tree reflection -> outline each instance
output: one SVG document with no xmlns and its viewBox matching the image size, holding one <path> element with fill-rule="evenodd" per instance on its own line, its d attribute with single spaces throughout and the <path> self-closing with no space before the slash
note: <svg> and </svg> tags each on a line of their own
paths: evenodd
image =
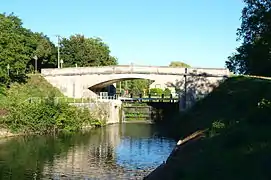
<svg viewBox="0 0 271 180">
<path fill-rule="evenodd" d="M 47 136 L 38 136 L 20 137 L 9 139 L 6 142 L 0 143 L 0 179 L 61 179 L 66 178 L 71 179 L 76 178 L 80 179 L 91 178 L 108 179 L 113 177 L 117 179 L 129 179 L 133 173 L 142 173 L 140 169 L 154 167 L 166 159 L 176 142 L 169 140 L 159 140 L 160 138 L 156 136 L 157 130 L 154 126 L 145 124 L 123 124 L 121 125 L 114 125 L 92 130 L 91 132 L 79 133 L 71 135 Z"/>
</svg>

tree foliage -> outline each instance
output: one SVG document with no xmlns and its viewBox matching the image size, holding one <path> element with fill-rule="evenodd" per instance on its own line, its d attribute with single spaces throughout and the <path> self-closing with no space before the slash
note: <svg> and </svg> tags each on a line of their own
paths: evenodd
<svg viewBox="0 0 271 180">
<path fill-rule="evenodd" d="M 230 56 L 226 62 L 226 66 L 234 73 L 247 74 L 270 76 L 271 74 L 270 68 L 271 68 L 271 13 L 271 1 L 257 0 L 244 0 L 245 6 L 242 11 L 241 21 L 242 19 L 241 27 L 237 31 L 238 40 L 242 40 L 241 46 L 237 48 L 235 53 L 231 56 Z"/>
<path fill-rule="evenodd" d="M 33 72 L 34 69 L 40 70 L 41 68 L 56 67 L 57 63 L 57 51 L 56 47 L 44 33 L 33 32 L 29 29 L 24 28 L 21 19 L 13 14 L 0 14 L 0 105 L 3 110 L 8 112 L 8 116 L 4 118 L 0 117 L 1 122 L 11 129 L 21 131 L 35 132 L 38 131 L 45 133 L 48 131 L 61 130 L 72 131 L 76 130 L 86 123 L 91 123 L 91 125 L 100 124 L 100 121 L 92 119 L 89 115 L 89 111 L 81 111 L 74 107 L 71 107 L 66 104 L 53 104 L 52 101 L 47 101 L 37 105 L 25 103 L 24 96 L 17 95 L 23 90 L 21 85 L 19 86 L 16 82 L 21 82 L 31 81 L 31 76 L 25 74 Z M 61 45 L 62 55 L 66 60 L 66 66 L 72 66 L 77 63 L 80 66 L 111 65 L 118 63 L 115 57 L 110 56 L 110 52 L 109 47 L 98 38 L 86 38 L 83 36 L 75 35 L 68 39 L 63 38 Z M 27 87 L 25 91 L 39 91 L 37 87 L 42 87 L 42 82 L 38 81 L 32 88 Z M 21 88 L 14 92 L 12 87 L 17 85 Z M 42 96 L 40 91 L 37 96 Z M 75 114 L 82 114 L 82 117 Z M 29 96 L 35 96 L 33 93 Z M 79 119 L 74 118 L 79 117 Z"/>
<path fill-rule="evenodd" d="M 36 55 L 38 59 L 38 70 L 40 70 L 42 68 L 48 68 L 57 67 L 57 60 L 56 62 L 57 56 L 57 50 L 56 46 L 52 43 L 48 37 L 42 33 L 34 33 L 34 37 L 36 41 L 35 44 L 35 48 L 34 55 Z M 30 65 L 34 66 L 34 60 L 32 57 L 32 61 L 29 62 L 28 65 L 30 64 Z"/>
<path fill-rule="evenodd" d="M 168 65 L 171 67 L 184 67 L 188 68 L 191 67 L 191 66 L 183 62 L 179 61 L 173 61 Z"/>
<path fill-rule="evenodd" d="M 149 87 L 152 82 L 152 81 L 145 79 L 133 79 L 135 80 L 130 80 L 122 81 L 121 84 L 122 89 L 123 89 L 127 90 L 129 94 L 139 95 L 140 94 L 144 94 L 144 89 L 146 94 L 147 92 L 148 94 L 148 91 Z"/>
<path fill-rule="evenodd" d="M 103 122 L 96 119 L 92 117 L 88 109 L 80 109 L 74 106 L 71 106 L 67 103 L 60 102 L 56 103 L 53 96 L 46 100 L 39 103 L 32 103 L 24 102 L 20 104 L 15 104 L 8 108 L 9 113 L 7 117 L 0 119 L 2 125 L 5 125 L 14 132 L 33 133 L 43 133 L 41 134 L 53 133 L 57 131 L 61 131 L 70 132 L 74 131 L 79 130 L 85 125 L 102 125 Z"/>
<path fill-rule="evenodd" d="M 33 72 L 35 68 L 39 71 L 43 68 L 48 68 L 57 67 L 57 48 L 44 33 L 33 32 L 29 29 L 24 28 L 21 19 L 13 14 L 0 14 L 0 82 L 3 84 L 7 84 L 18 81 L 25 81 L 26 73 Z M 60 43 L 61 45 L 60 49 L 61 55 L 64 61 L 64 67 L 74 67 L 76 63 L 79 66 L 92 66 L 117 65 L 117 59 L 110 55 L 109 47 L 99 38 L 87 38 L 81 35 L 74 35 L 69 38 L 63 38 Z M 34 57 L 37 57 L 36 61 Z"/>
<path fill-rule="evenodd" d="M 16 81 L 22 81 L 25 76 L 25 73 L 31 71 L 31 63 L 32 65 L 32 70 L 34 65 L 33 58 L 35 56 L 37 56 L 39 64 L 39 69 L 42 67 L 40 66 L 52 63 L 53 56 L 55 51 L 54 46 L 47 37 L 42 34 L 38 33 L 34 33 L 30 30 L 23 27 L 21 19 L 16 16 L 12 14 L 7 15 L 5 14 L 0 14 L 0 70 L 0 82 L 7 84 L 8 83 Z"/>
<path fill-rule="evenodd" d="M 31 44 L 31 40 L 29 36 L 30 32 L 26 29 L 22 27 L 22 23 L 20 19 L 12 14 L 10 15 L 0 14 L 0 65 L 1 71 L 0 76 L 1 82 L 8 83 L 11 79 L 13 77 L 17 74 L 23 74 L 26 68 L 26 64 L 30 59 L 31 53 L 31 46 L 28 46 Z M 10 65 L 10 77 L 8 77 L 8 65 Z"/>
<path fill-rule="evenodd" d="M 169 88 L 165 88 L 165 90 L 163 92 L 165 96 L 170 96 L 171 94 L 171 90 Z"/>
<path fill-rule="evenodd" d="M 152 88 L 151 90 L 150 88 L 150 93 L 151 95 L 160 96 L 163 94 L 163 89 L 159 88 Z"/>
<path fill-rule="evenodd" d="M 171 90 L 169 88 L 165 88 L 164 90 L 160 88 L 152 88 L 150 89 L 150 93 L 153 97 L 153 95 L 156 96 L 161 96 L 163 94 L 167 97 L 171 95 Z"/>
<path fill-rule="evenodd" d="M 74 67 L 76 63 L 79 67 L 93 66 L 117 65 L 117 60 L 116 58 L 111 56 L 109 47 L 99 38 L 86 38 L 86 37 L 82 35 L 76 34 L 77 35 L 73 35 L 68 38 L 64 38 L 60 40 L 61 59 L 63 59 L 65 67 Z"/>
</svg>

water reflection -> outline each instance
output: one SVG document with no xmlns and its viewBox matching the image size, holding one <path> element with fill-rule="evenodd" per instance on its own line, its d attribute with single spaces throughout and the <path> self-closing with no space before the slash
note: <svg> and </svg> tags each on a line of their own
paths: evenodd
<svg viewBox="0 0 271 180">
<path fill-rule="evenodd" d="M 91 179 L 136 179 L 141 177 L 165 160 L 175 145 L 175 141 L 164 138 L 159 135 L 157 130 L 154 126 L 146 124 L 124 124 L 120 125 L 113 125 L 83 133 L 78 133 L 74 135 L 54 137 L 24 137 L 14 138 L 5 142 L 0 143 L 0 179 Z"/>
<path fill-rule="evenodd" d="M 172 140 L 161 137 L 159 137 L 157 133 L 157 129 L 151 125 L 137 124 L 128 124 L 123 127 L 123 133 L 121 137 L 121 142 L 116 148 L 117 159 L 116 163 L 123 167 L 127 169 L 151 169 L 156 167 L 162 163 L 167 158 L 175 144 L 176 143 Z"/>
</svg>

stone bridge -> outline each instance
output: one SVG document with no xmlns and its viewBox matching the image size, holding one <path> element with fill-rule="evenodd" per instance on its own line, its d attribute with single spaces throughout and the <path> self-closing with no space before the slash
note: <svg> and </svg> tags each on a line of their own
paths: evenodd
<svg viewBox="0 0 271 180">
<path fill-rule="evenodd" d="M 50 69 L 42 69 L 41 72 L 45 79 L 60 90 L 65 95 L 69 97 L 79 98 L 86 97 L 97 96 L 97 94 L 101 89 L 120 81 L 136 79 L 148 79 L 152 81 L 150 88 L 156 87 L 161 89 L 168 88 L 174 91 L 182 90 L 185 87 L 195 94 L 205 94 L 209 92 L 222 80 L 230 74 L 229 69 L 219 68 L 178 68 L 162 66 L 145 66 L 123 65 L 117 66 L 89 67 L 63 68 L 61 69 L 56 68 Z"/>
</svg>

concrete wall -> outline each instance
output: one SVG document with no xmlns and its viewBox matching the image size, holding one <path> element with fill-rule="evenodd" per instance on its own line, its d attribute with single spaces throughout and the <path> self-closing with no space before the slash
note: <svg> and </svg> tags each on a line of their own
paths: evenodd
<svg viewBox="0 0 271 180">
<path fill-rule="evenodd" d="M 98 67 L 74 68 L 52 69 L 42 69 L 42 74 L 45 78 L 48 81 L 54 86 L 60 89 L 63 94 L 69 97 L 79 98 L 97 96 L 94 92 L 90 91 L 89 88 L 101 88 L 120 81 L 130 79 L 147 79 L 155 81 L 151 84 L 151 89 L 156 87 L 164 89 L 164 88 L 168 87 L 174 91 L 183 88 L 184 82 L 184 78 L 185 68 L 154 67 L 130 67 L 114 66 L 112 67 Z M 210 86 L 215 84 L 219 81 L 223 79 L 223 76 L 228 76 L 230 72 L 226 69 L 214 69 L 192 68 L 188 68 L 186 73 L 193 73 L 195 76 L 188 76 L 191 86 L 197 86 L 197 91 L 205 92 L 209 92 L 212 88 Z M 204 78 L 196 75 L 201 73 L 205 73 L 209 74 Z"/>
<path fill-rule="evenodd" d="M 184 89 L 184 83 L 185 81 L 183 76 L 171 75 L 157 75 L 125 74 L 116 74 L 114 75 L 95 75 L 73 76 L 45 76 L 46 80 L 56 87 L 60 89 L 65 96 L 77 98 L 85 97 L 89 97 L 96 96 L 96 94 L 89 90 L 89 88 L 98 84 L 114 79 L 120 81 L 127 78 L 132 79 L 136 78 L 149 79 L 155 81 L 151 84 L 150 88 L 155 88 L 155 87 L 164 89 L 168 87 L 174 91 Z M 193 76 L 195 77 L 189 76 L 187 79 L 188 88 L 194 90 L 198 94 L 209 92 L 219 81 L 223 80 L 223 77 L 203 77 Z"/>
<path fill-rule="evenodd" d="M 119 100 L 99 100 L 99 101 L 91 103 L 72 103 L 70 104 L 79 107 L 89 108 L 90 112 L 91 112 L 93 117 L 97 118 L 97 119 L 105 121 L 106 124 L 111 124 L 118 123 L 122 120 L 120 118 L 121 116 L 120 111 L 122 102 Z"/>
<path fill-rule="evenodd" d="M 178 68 L 163 66 L 157 67 L 159 66 L 127 66 L 123 65 L 125 66 L 113 66 L 91 67 L 86 67 L 68 68 L 64 68 L 60 69 L 56 68 L 48 69 L 42 69 L 41 73 L 47 76 L 52 76 L 67 75 L 72 76 L 76 75 L 97 74 L 175 74 L 179 75 L 185 73 L 185 68 Z M 215 75 L 222 75 L 229 74 L 230 73 L 228 69 L 224 68 L 187 68 L 187 73 L 202 73 L 204 72 Z"/>
</svg>

